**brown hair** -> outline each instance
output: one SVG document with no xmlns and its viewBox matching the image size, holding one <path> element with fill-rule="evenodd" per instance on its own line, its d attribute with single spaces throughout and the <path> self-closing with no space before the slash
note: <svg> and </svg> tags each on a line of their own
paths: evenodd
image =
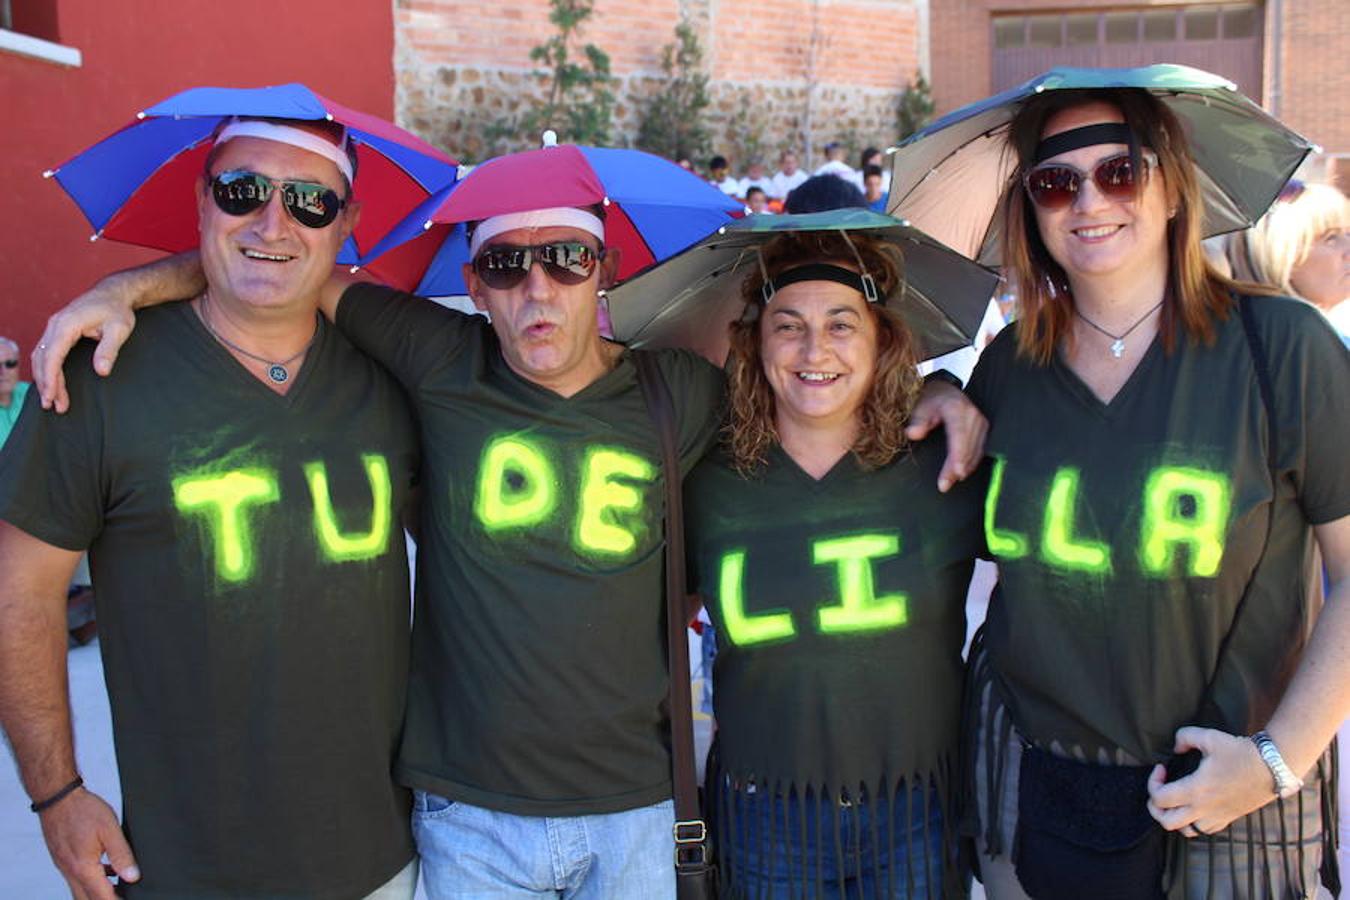
<svg viewBox="0 0 1350 900">
<path fill-rule="evenodd" d="M 736 469 L 747 476 L 764 467 L 770 447 L 779 440 L 775 425 L 775 397 L 763 369 L 759 318 L 763 308 L 762 285 L 783 272 L 810 263 L 825 262 L 857 271 L 859 257 L 876 284 L 883 302 L 866 304 L 878 331 L 877 361 L 873 379 L 861 409 L 859 435 L 851 451 L 865 469 L 886 465 L 908 446 L 903 430 L 922 384 L 916 370 L 918 348 L 912 333 L 891 305 L 898 303 L 903 292 L 903 256 L 894 244 L 859 234 L 846 239 L 837 232 L 788 232 L 769 241 L 761 250 L 763 268 L 756 266 L 741 287 L 748 313 L 730 326 L 729 390 L 731 411 L 723 434 Z"/>
<path fill-rule="evenodd" d="M 1072 339 L 1073 302 L 1066 273 L 1050 255 L 1039 234 L 1034 207 L 1021 186 L 1048 119 L 1062 110 L 1101 101 L 1117 108 L 1141 145 L 1155 152 L 1168 196 L 1168 205 L 1176 210 L 1167 227 L 1169 266 L 1159 329 L 1166 352 L 1172 352 L 1180 335 L 1209 344 L 1214 339 L 1216 321 L 1227 317 L 1231 302 L 1230 291 L 1246 287 L 1222 275 L 1207 258 L 1201 246 L 1203 207 L 1194 161 L 1180 121 L 1159 99 L 1142 89 L 1107 89 L 1103 90 L 1046 92 L 1030 98 L 1017 113 L 1010 126 L 1009 143 L 1018 160 L 1001 202 L 1004 224 L 1003 259 L 1007 274 L 1017 287 L 1019 310 L 1019 352 L 1038 363 L 1047 364 L 1058 344 Z"/>
</svg>

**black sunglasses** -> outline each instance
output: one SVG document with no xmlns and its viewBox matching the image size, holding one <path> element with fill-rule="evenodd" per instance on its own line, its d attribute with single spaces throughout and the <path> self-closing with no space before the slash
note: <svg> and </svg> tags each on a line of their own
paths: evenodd
<svg viewBox="0 0 1350 900">
<path fill-rule="evenodd" d="M 1104 196 L 1117 201 L 1135 199 L 1140 181 L 1135 172 L 1135 165 L 1129 154 L 1121 154 L 1103 159 L 1095 165 L 1090 173 L 1064 163 L 1044 163 L 1029 170 L 1024 177 L 1024 186 L 1030 198 L 1039 206 L 1048 210 L 1065 209 L 1074 202 L 1084 180 L 1090 177 Z M 1141 154 L 1140 159 L 1146 180 L 1149 169 L 1156 164 L 1156 158 L 1149 154 Z"/>
<path fill-rule="evenodd" d="M 19 365 L 19 361 L 16 359 L 6 360 L 0 361 L 0 366 L 6 369 L 16 369 Z"/>
<path fill-rule="evenodd" d="M 334 190 L 320 183 L 271 179 L 257 173 L 244 170 L 231 170 L 212 177 L 210 183 L 216 205 L 223 212 L 232 216 L 246 216 L 265 206 L 275 189 L 281 189 L 283 204 L 291 218 L 301 225 L 316 229 L 323 228 L 332 223 L 346 203 Z"/>
<path fill-rule="evenodd" d="M 592 275 L 605 253 L 603 248 L 597 250 L 580 241 L 560 241 L 544 244 L 528 246 L 495 245 L 484 248 L 473 261 L 474 271 L 485 284 L 493 289 L 507 290 L 515 287 L 525 279 L 535 261 L 541 263 L 547 275 L 559 284 L 571 286 L 583 283 Z"/>
</svg>

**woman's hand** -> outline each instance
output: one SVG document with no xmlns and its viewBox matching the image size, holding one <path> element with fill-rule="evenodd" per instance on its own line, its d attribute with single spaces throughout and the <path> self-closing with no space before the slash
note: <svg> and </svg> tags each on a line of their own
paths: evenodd
<svg viewBox="0 0 1350 900">
<path fill-rule="evenodd" d="M 1198 750 L 1204 758 L 1195 772 L 1174 782 L 1166 782 L 1166 769 L 1161 765 L 1156 765 L 1148 780 L 1148 810 L 1161 826 L 1170 831 L 1180 830 L 1188 838 L 1221 831 L 1234 821 L 1265 805 L 1275 798 L 1273 777 L 1251 739 L 1208 728 L 1189 726 L 1177 730 L 1174 749 L 1178 754 Z"/>
<path fill-rule="evenodd" d="M 967 477 L 976 470 L 983 455 L 988 429 L 988 421 L 980 411 L 958 387 L 939 380 L 926 381 L 912 412 L 904 434 L 911 441 L 921 440 L 940 424 L 946 431 L 948 453 L 939 475 L 938 489 L 945 493 L 957 482 Z"/>
</svg>

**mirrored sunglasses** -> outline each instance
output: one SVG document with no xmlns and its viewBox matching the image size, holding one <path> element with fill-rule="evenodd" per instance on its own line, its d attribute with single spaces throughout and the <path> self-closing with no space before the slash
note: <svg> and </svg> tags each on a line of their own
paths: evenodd
<svg viewBox="0 0 1350 900">
<path fill-rule="evenodd" d="M 1024 175 L 1024 187 L 1029 197 L 1042 209 L 1055 210 L 1066 208 L 1074 202 L 1084 181 L 1090 177 L 1104 196 L 1117 201 L 1135 199 L 1140 181 L 1136 174 L 1134 163 L 1129 154 L 1121 154 L 1103 159 L 1095 165 L 1090 173 L 1064 163 L 1044 163 L 1031 169 Z M 1158 163 L 1155 156 L 1145 153 L 1140 156 L 1145 180 L 1150 168 Z"/>
<path fill-rule="evenodd" d="M 557 283 L 569 286 L 581 284 L 588 279 L 604 256 L 604 249 L 597 250 L 580 241 L 561 241 L 529 246 L 494 245 L 482 249 L 473 262 L 474 272 L 490 288 L 504 290 L 513 288 L 522 282 L 536 261 L 542 265 L 546 274 Z"/>
<path fill-rule="evenodd" d="M 263 207 L 269 200 L 274 190 L 280 190 L 283 204 L 291 218 L 301 225 L 316 229 L 323 228 L 332 223 L 347 202 L 325 184 L 299 181 L 275 180 L 254 172 L 243 170 L 232 170 L 213 176 L 210 182 L 215 203 L 222 212 L 232 216 L 246 216 Z"/>
</svg>

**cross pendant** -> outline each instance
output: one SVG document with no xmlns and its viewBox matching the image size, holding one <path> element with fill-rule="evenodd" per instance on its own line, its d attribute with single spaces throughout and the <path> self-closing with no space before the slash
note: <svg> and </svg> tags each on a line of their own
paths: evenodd
<svg viewBox="0 0 1350 900">
<path fill-rule="evenodd" d="M 1119 338 L 1114 341 L 1110 347 L 1110 351 L 1114 357 L 1118 359 L 1122 357 L 1125 347 L 1124 340 Z"/>
</svg>

